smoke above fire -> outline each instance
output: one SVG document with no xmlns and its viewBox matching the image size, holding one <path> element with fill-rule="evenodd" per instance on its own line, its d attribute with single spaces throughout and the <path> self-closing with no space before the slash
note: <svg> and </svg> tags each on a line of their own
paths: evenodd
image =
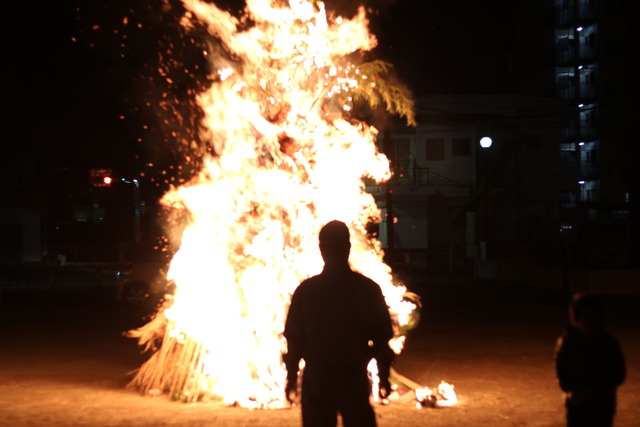
<svg viewBox="0 0 640 427">
<path fill-rule="evenodd" d="M 226 403 L 249 407 L 279 407 L 284 405 L 285 370 L 280 355 L 287 350 L 282 334 L 290 296 L 301 281 L 323 269 L 316 236 L 324 223 L 338 218 L 350 227 L 352 243 L 350 265 L 380 284 L 398 333 L 392 344 L 396 353 L 402 350 L 406 331 L 416 324 L 419 304 L 403 286 L 394 281 L 380 242 L 368 233 L 369 225 L 382 222 L 381 211 L 364 182 L 381 183 L 391 178 L 388 158 L 378 150 L 379 131 L 353 114 L 363 104 L 405 116 L 408 122 L 414 121 L 410 93 L 384 79 L 391 66 L 381 61 L 363 61 L 364 55 L 376 47 L 376 39 L 369 31 L 364 7 L 350 18 L 328 15 L 322 2 L 302 0 L 249 0 L 239 17 L 209 2 L 182 0 L 186 11 L 180 21 L 185 30 L 205 29 L 211 40 L 202 54 L 209 59 L 208 85 L 194 96 L 199 108 L 198 138 L 207 146 L 200 171 L 189 181 L 166 192 L 161 202 L 181 220 L 167 224 L 180 243 L 167 271 L 177 290 L 148 324 L 131 333 L 142 345 L 158 347 L 130 384 L 144 392 L 168 393 L 172 398 L 187 401 L 216 399 Z"/>
</svg>

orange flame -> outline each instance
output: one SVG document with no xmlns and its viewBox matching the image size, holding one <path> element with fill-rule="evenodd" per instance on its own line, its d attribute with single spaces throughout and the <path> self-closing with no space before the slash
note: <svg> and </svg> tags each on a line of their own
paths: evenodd
<svg viewBox="0 0 640 427">
<path fill-rule="evenodd" d="M 172 340 L 174 350 L 186 340 L 197 342 L 198 356 L 190 359 L 187 377 L 176 384 L 200 396 L 216 396 L 226 402 L 248 407 L 284 406 L 285 370 L 280 357 L 287 347 L 281 334 L 291 294 L 302 280 L 321 271 L 322 262 L 316 237 L 321 226 L 334 218 L 346 222 L 352 233 L 351 267 L 374 279 L 382 288 L 391 312 L 399 327 L 408 324 L 417 305 L 402 298 L 407 289 L 393 283 L 390 267 L 384 264 L 381 243 L 367 237 L 366 224 L 382 221 L 373 196 L 365 191 L 363 176 L 380 182 L 390 178 L 388 159 L 376 149 L 378 130 L 349 116 L 354 101 L 349 92 L 359 85 L 373 84 L 347 57 L 354 52 L 371 50 L 377 42 L 368 31 L 364 8 L 352 19 L 328 19 L 321 1 L 290 0 L 287 8 L 275 0 L 248 0 L 242 21 L 213 5 L 196 0 L 182 0 L 187 10 L 181 24 L 190 27 L 197 21 L 205 24 L 211 36 L 223 44 L 234 59 L 212 58 L 213 84 L 197 97 L 204 114 L 204 138 L 214 151 L 196 180 L 168 192 L 161 202 L 188 213 L 188 223 L 182 234 L 181 245 L 171 263 L 168 276 L 177 286 L 172 306 L 163 312 L 167 320 L 163 348 Z M 398 354 L 403 347 L 404 336 L 398 336 L 392 344 Z"/>
</svg>

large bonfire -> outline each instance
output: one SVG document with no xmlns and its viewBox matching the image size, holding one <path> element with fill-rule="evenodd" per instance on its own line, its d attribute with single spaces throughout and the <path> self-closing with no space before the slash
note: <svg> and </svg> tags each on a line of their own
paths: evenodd
<svg viewBox="0 0 640 427">
<path fill-rule="evenodd" d="M 374 279 L 382 288 L 398 333 L 391 346 L 400 353 L 406 331 L 416 323 L 418 303 L 401 284 L 394 283 L 390 268 L 383 261 L 382 245 L 367 233 L 367 225 L 382 221 L 374 198 L 366 192 L 363 177 L 380 182 L 390 178 L 389 160 L 376 149 L 377 129 L 353 117 L 353 109 L 362 101 L 374 107 L 381 106 L 413 123 L 413 104 L 407 91 L 384 80 L 390 65 L 379 61 L 356 63 L 355 59 L 376 46 L 363 9 L 350 19 L 328 16 L 321 2 L 310 0 L 249 0 L 240 18 L 200 0 L 182 0 L 187 11 L 181 22 L 187 28 L 205 25 L 211 37 L 224 47 L 225 55 L 211 59 L 211 85 L 196 98 L 204 116 L 202 137 L 213 152 L 196 178 L 185 185 L 170 190 L 162 199 L 163 204 L 182 213 L 187 222 L 181 229 L 180 245 L 171 262 L 167 277 L 177 285 L 175 293 L 148 324 L 130 333 L 144 346 L 153 347 L 154 353 L 140 368 L 130 385 L 144 392 L 167 393 L 171 398 L 187 401 L 215 399 L 246 407 L 279 407 L 285 405 L 284 388 L 286 373 L 281 357 L 287 346 L 282 333 L 290 295 L 302 280 L 322 270 L 316 235 L 323 224 L 336 218 L 348 224 L 352 235 L 351 267 Z"/>
</svg>

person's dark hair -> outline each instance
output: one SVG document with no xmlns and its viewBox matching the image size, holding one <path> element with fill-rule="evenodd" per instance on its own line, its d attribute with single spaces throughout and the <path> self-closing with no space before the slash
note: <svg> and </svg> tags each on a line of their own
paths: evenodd
<svg viewBox="0 0 640 427">
<path fill-rule="evenodd" d="M 335 220 L 334 220 L 327 223 L 321 230 L 319 234 L 319 238 L 320 250 L 326 262 L 329 258 L 334 259 L 348 259 L 350 248 L 350 235 L 349 230 L 345 223 Z"/>
<path fill-rule="evenodd" d="M 580 293 L 576 293 L 573 297 L 570 304 L 572 310 L 574 314 L 578 315 L 588 309 L 592 309 L 601 312 L 604 310 L 604 304 L 601 298 L 596 295 Z"/>
<path fill-rule="evenodd" d="M 581 321 L 590 326 L 594 326 L 599 325 L 604 314 L 604 302 L 599 296 L 590 294 L 577 293 L 573 295 L 569 308 L 572 319 Z"/>
<path fill-rule="evenodd" d="M 349 244 L 350 235 L 348 227 L 342 221 L 334 220 L 329 222 L 324 226 L 322 228 L 319 234 L 319 240 L 321 244 L 334 245 L 342 245 Z"/>
</svg>

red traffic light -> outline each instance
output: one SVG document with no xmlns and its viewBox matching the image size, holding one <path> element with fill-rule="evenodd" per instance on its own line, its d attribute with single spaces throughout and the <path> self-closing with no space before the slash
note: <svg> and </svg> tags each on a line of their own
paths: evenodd
<svg viewBox="0 0 640 427">
<path fill-rule="evenodd" d="M 95 187 L 106 187 L 111 186 L 113 182 L 112 171 L 111 169 L 103 168 L 94 168 L 89 170 L 89 174 L 92 182 L 90 183 Z"/>
</svg>

